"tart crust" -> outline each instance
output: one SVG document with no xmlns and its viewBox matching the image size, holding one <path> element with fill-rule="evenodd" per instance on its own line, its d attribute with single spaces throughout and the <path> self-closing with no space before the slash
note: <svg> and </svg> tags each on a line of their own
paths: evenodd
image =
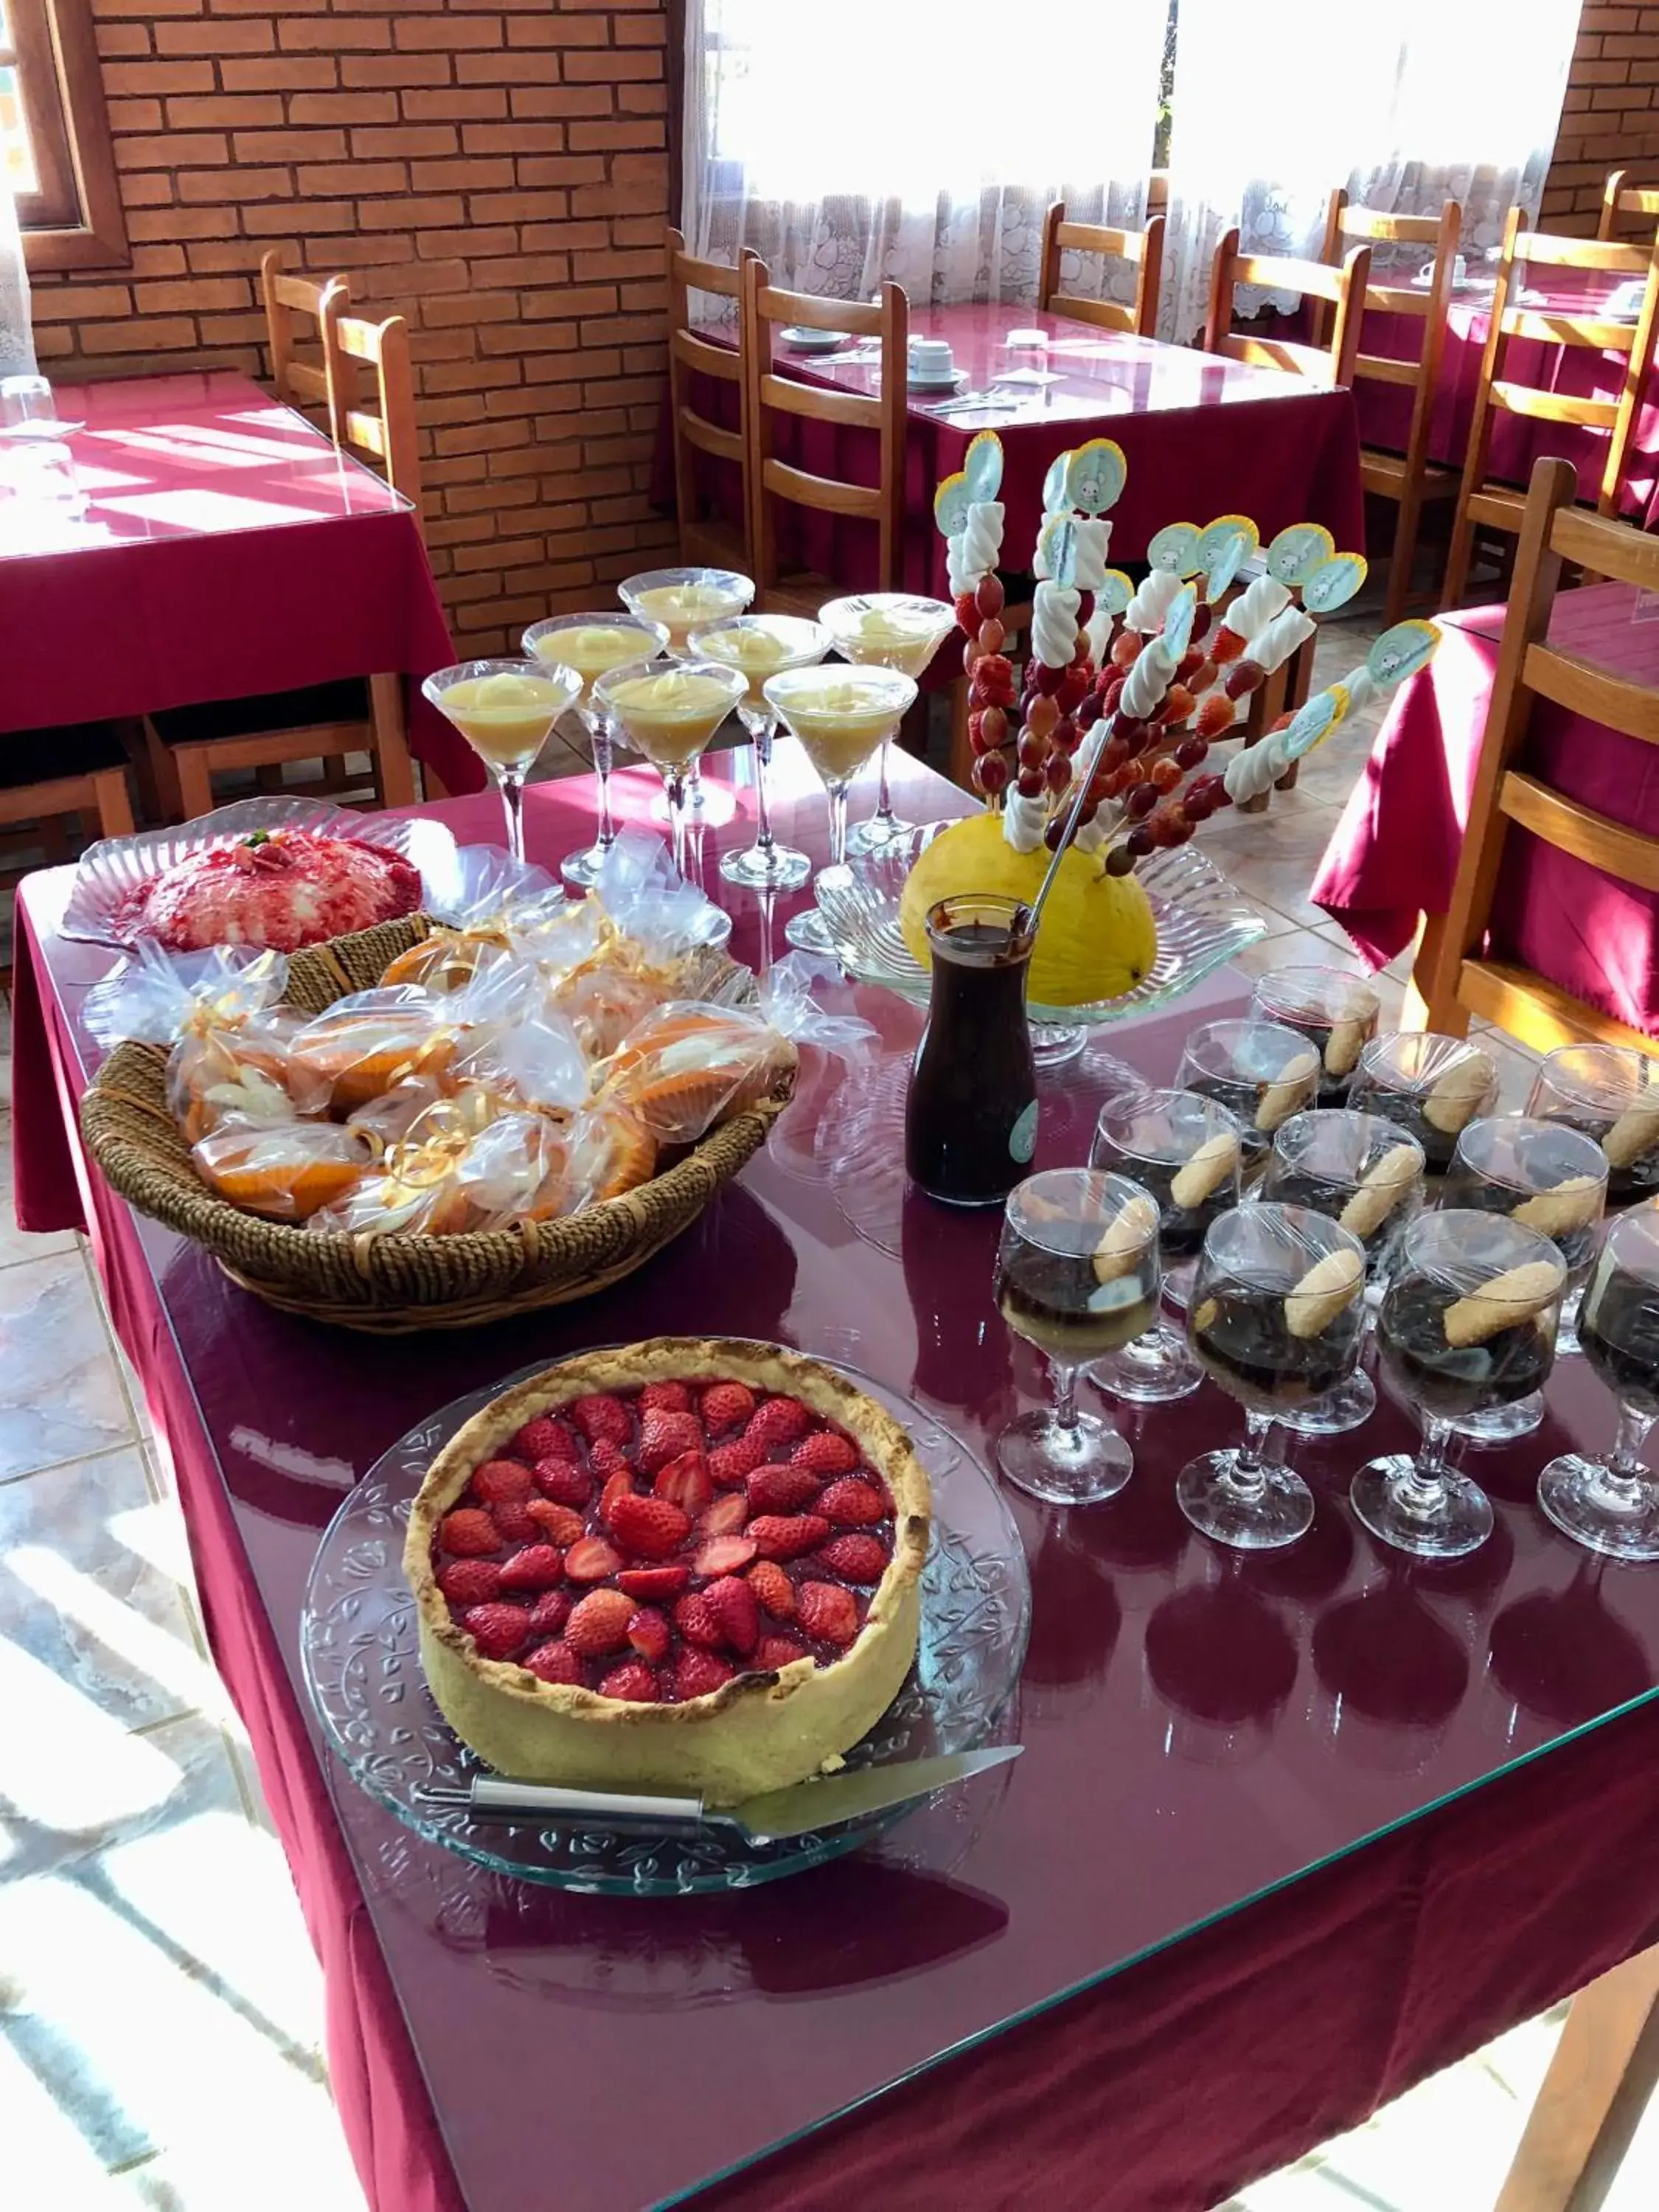
<svg viewBox="0 0 1659 2212">
<path fill-rule="evenodd" d="M 826 1365 L 799 1353 L 716 1339 L 658 1338 L 617 1351 L 575 1356 L 513 1388 L 469 1420 L 431 1465 L 411 1509 L 404 1563 L 417 1607 L 422 1661 L 435 1701 L 456 1732 L 495 1771 L 516 1778 L 605 1790 L 643 1790 L 702 1796 L 710 1805 L 726 1805 L 798 1782 L 830 1765 L 864 1735 L 896 1696 L 915 1660 L 920 1630 L 920 1581 L 930 1532 L 930 1483 L 903 1428 L 878 1404 Z M 846 1430 L 887 1483 L 895 1504 L 893 1554 L 854 1644 L 827 1667 L 805 1657 L 779 1670 L 743 1673 L 710 1694 L 674 1705 L 630 1705 L 580 1687 L 544 1683 L 514 1662 L 487 1660 L 451 1613 L 432 1570 L 436 1527 L 477 1469 L 530 1420 L 593 1393 L 630 1390 L 669 1379 L 692 1382 L 740 1381 L 765 1392 L 791 1395 Z"/>
</svg>

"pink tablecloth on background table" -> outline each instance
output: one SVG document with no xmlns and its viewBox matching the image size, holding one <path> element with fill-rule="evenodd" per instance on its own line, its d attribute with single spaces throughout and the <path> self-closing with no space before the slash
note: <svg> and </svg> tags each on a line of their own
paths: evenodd
<svg viewBox="0 0 1659 2212">
<path fill-rule="evenodd" d="M 118 717 L 385 673 L 405 677 L 410 749 L 457 792 L 480 788 L 483 772 L 471 749 L 419 694 L 419 678 L 453 660 L 453 647 L 410 504 L 245 376 L 221 370 L 63 387 L 58 402 L 66 417 L 86 422 L 70 441 L 77 477 L 89 503 L 84 518 L 62 521 L 0 489 L 0 635 L 6 660 L 0 688 L 0 732 Z"/>
<path fill-rule="evenodd" d="M 969 441 L 980 430 L 994 429 L 1005 447 L 1003 568 L 1029 570 L 1041 513 L 1042 478 L 1055 454 L 1095 436 L 1115 439 L 1128 460 L 1128 483 L 1112 514 L 1111 559 L 1137 562 L 1157 529 L 1180 519 L 1203 525 L 1226 512 L 1251 516 L 1267 539 L 1287 524 L 1309 519 L 1326 525 L 1344 549 L 1364 545 L 1354 398 L 1348 392 L 1322 392 L 1275 372 L 1006 305 L 918 311 L 911 316 L 912 334 L 948 339 L 971 392 L 986 393 L 1008 361 L 1003 343 L 1010 328 L 1043 328 L 1050 336 L 1050 386 L 1026 390 L 1014 410 L 933 406 L 927 394 L 913 393 L 908 412 L 902 588 L 945 595 L 945 547 L 933 523 L 932 500 L 939 482 L 961 466 Z M 855 589 L 874 583 L 872 525 L 780 509 L 780 534 L 790 556 Z M 779 453 L 814 471 L 872 483 L 878 475 L 873 432 L 782 422 Z M 879 371 L 866 362 L 822 362 L 780 350 L 780 371 L 851 392 L 874 392 Z M 727 517 L 737 517 L 736 468 L 715 462 L 700 479 Z M 696 404 L 736 424 L 735 388 L 699 378 Z M 665 442 L 659 451 L 653 496 L 672 506 L 673 481 Z"/>
<path fill-rule="evenodd" d="M 1437 384 L 1430 457 L 1459 471 L 1464 465 L 1490 317 L 1491 283 L 1478 280 L 1452 298 Z M 1606 461 L 1607 434 L 1500 410 L 1494 418 L 1487 475 L 1524 488 L 1538 458 L 1564 457 L 1578 469 L 1582 496 L 1594 501 Z M 1626 356 L 1532 339 L 1511 339 L 1505 356 L 1504 376 L 1510 382 L 1582 398 L 1616 398 L 1622 387 Z M 1659 524 L 1659 372 L 1650 371 L 1626 463 L 1620 514 L 1645 528 Z M 1361 436 L 1367 446 L 1404 452 L 1413 398 L 1410 389 L 1364 378 L 1354 388 Z M 1589 313 L 1616 280 L 1597 273 L 1551 270 L 1536 304 L 1529 295 L 1522 305 L 1539 312 Z M 1364 316 L 1361 349 L 1387 357 L 1415 360 L 1421 353 L 1425 323 L 1419 319 L 1372 311 Z"/>
<path fill-rule="evenodd" d="M 1376 964 L 1387 963 L 1412 942 L 1422 915 L 1443 915 L 1450 900 L 1492 691 L 1504 611 L 1498 606 L 1442 617 L 1443 644 L 1430 667 L 1402 685 L 1324 857 L 1311 894 Z M 1639 1030 L 1659 1033 L 1659 896 L 1627 886 L 1510 824 L 1492 921 L 1492 952 L 1535 969 L 1577 997 Z M 1659 765 L 1650 747 L 1542 701 L 1536 702 L 1519 765 L 1567 796 L 1650 836 L 1659 833 Z M 1651 684 L 1659 682 L 1659 599 L 1610 583 L 1565 592 L 1556 599 L 1550 641 L 1596 665 Z"/>
<path fill-rule="evenodd" d="M 1498 1534 L 1473 1560 L 1425 1570 L 1377 1557 L 1346 1514 L 1352 1439 L 1302 1455 L 1320 1499 L 1309 1541 L 1273 1559 L 1221 1561 L 1178 1518 L 1170 1491 L 1178 1459 L 1238 1426 L 1214 1391 L 1132 1425 L 1138 1471 L 1111 1506 L 1066 1516 L 1012 1501 L 1031 1566 L 1035 1620 L 1018 1711 L 1024 1759 L 953 1824 L 919 1815 L 884 1849 L 725 1899 L 567 1897 L 471 1874 L 363 1799 L 323 1747 L 298 1682 L 297 1616 L 311 1552 L 346 1482 L 431 1407 L 523 1362 L 617 1336 L 723 1326 L 850 1356 L 920 1397 L 975 1449 L 1041 1381 L 1012 1351 L 989 1297 L 996 1217 L 909 1204 L 885 1224 L 867 1186 L 836 1197 L 834 1142 L 786 1129 L 686 1237 L 604 1298 L 486 1329 L 404 1340 L 355 1339 L 274 1314 L 226 1284 L 202 1256 L 116 1201 L 79 1153 L 74 1117 L 89 1056 L 76 1009 L 108 958 L 52 936 L 62 871 L 21 896 L 15 1038 L 18 1200 L 33 1226 L 88 1225 L 113 1312 L 177 1474 L 215 1654 L 242 1714 L 327 1976 L 332 2084 L 374 2212 L 515 2212 L 551 2203 L 611 2212 L 672 2201 L 742 2212 L 832 2212 L 854 2197 L 887 2212 L 993 2212 L 1029 2200 L 1066 2212 L 1197 2212 L 1652 1940 L 1658 1930 L 1659 1585 L 1640 1571 L 1583 1559 L 1544 1525 L 1529 1500 L 1535 1457 L 1607 1429 L 1607 1401 L 1579 1362 L 1557 1371 L 1542 1437 L 1482 1458 Z M 1188 1023 L 1242 1002 L 1244 979 L 1223 977 L 1112 1040 L 1152 1079 L 1166 1079 Z M 1081 1156 L 1097 1102 L 1090 1059 L 1045 1092 L 1040 1161 Z M 528 794 L 529 846 L 545 862 L 590 829 L 579 786 Z M 779 832 L 823 852 L 823 807 L 787 757 L 780 765 Z M 962 796 L 901 762 L 895 798 L 910 813 L 958 808 Z M 871 992 L 884 1057 L 908 1053 L 919 1018 Z M 495 809 L 476 799 L 441 810 L 463 838 L 489 835 Z M 753 958 L 762 919 L 740 899 L 732 946 Z M 1385 1403 L 1367 1445 L 1404 1443 L 1406 1420 Z M 623 775 L 623 810 L 648 801 L 648 778 Z M 718 2179 L 782 2131 L 797 2139 Z"/>
</svg>

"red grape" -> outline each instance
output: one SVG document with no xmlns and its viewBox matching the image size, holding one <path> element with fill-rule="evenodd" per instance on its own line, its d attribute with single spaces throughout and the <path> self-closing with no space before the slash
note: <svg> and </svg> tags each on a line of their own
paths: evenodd
<svg viewBox="0 0 1659 2212">
<path fill-rule="evenodd" d="M 1041 774 L 1027 769 L 1022 769 L 1016 780 L 1018 790 L 1022 796 L 1033 799 L 1042 795 L 1043 786 Z"/>
<path fill-rule="evenodd" d="M 1047 823 L 1044 832 L 1044 842 L 1049 852 L 1055 852 L 1059 850 L 1064 835 L 1065 819 L 1063 816 L 1056 815 Z"/>
<path fill-rule="evenodd" d="M 1148 781 L 1158 793 L 1167 793 L 1173 791 L 1182 781 L 1182 771 L 1175 760 L 1162 757 L 1152 763 L 1148 771 Z"/>
<path fill-rule="evenodd" d="M 1138 858 L 1144 857 L 1154 849 L 1154 838 L 1145 823 L 1138 823 L 1129 832 L 1125 841 L 1126 848 Z"/>
<path fill-rule="evenodd" d="M 972 595 L 978 614 L 987 618 L 995 617 L 1001 613 L 1004 604 L 1004 588 L 994 574 L 988 574 L 979 582 L 975 593 Z"/>
<path fill-rule="evenodd" d="M 1028 728 L 1018 741 L 1018 757 L 1021 768 L 1035 771 L 1041 770 L 1047 758 L 1048 750 L 1045 739 Z"/>
<path fill-rule="evenodd" d="M 1126 814 L 1131 820 L 1139 820 L 1150 814 L 1156 805 L 1159 795 L 1158 786 L 1150 781 L 1140 781 L 1127 793 L 1124 802 Z"/>
<path fill-rule="evenodd" d="M 1214 618 L 1214 609 L 1207 600 L 1200 600 L 1196 606 L 1190 635 L 1194 642 L 1202 640 L 1207 635 Z"/>
<path fill-rule="evenodd" d="M 1106 872 L 1114 877 L 1124 877 L 1133 871 L 1136 857 L 1126 842 L 1112 848 L 1107 855 Z"/>
<path fill-rule="evenodd" d="M 1063 669 L 1051 668 L 1041 662 L 1035 662 L 1036 690 L 1042 696 L 1051 696 L 1058 691 L 1066 672 Z"/>
<path fill-rule="evenodd" d="M 1058 795 L 1068 789 L 1072 778 L 1071 760 L 1063 753 L 1056 753 L 1050 756 L 1044 765 L 1043 775 L 1045 784 L 1051 793 Z"/>
<path fill-rule="evenodd" d="M 980 789 L 988 796 L 994 796 L 1005 789 L 1008 780 L 1009 769 L 1006 757 L 1000 751 L 986 754 L 974 763 L 973 774 Z"/>
<path fill-rule="evenodd" d="M 1199 735 L 1186 738 L 1176 750 L 1173 758 L 1182 770 L 1190 770 L 1199 766 L 1206 757 L 1209 748 L 1206 739 Z"/>
<path fill-rule="evenodd" d="M 999 706 L 988 706 L 981 710 L 980 719 L 988 749 L 1000 747 L 1008 736 L 1008 717 L 1004 708 Z"/>
</svg>

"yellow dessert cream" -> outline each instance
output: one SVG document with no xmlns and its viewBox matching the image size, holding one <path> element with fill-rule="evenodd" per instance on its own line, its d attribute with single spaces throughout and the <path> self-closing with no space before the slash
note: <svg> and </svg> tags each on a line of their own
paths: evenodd
<svg viewBox="0 0 1659 2212">
<path fill-rule="evenodd" d="M 895 729 L 916 694 L 914 682 L 904 675 L 884 669 L 831 665 L 801 670 L 769 680 L 764 696 L 783 717 L 822 778 L 829 784 L 843 783 L 854 776 Z"/>
<path fill-rule="evenodd" d="M 537 758 L 556 719 L 572 702 L 569 684 L 531 675 L 499 672 L 489 676 L 465 678 L 443 690 L 441 704 L 447 716 L 486 761 L 504 768 L 526 767 Z"/>
<path fill-rule="evenodd" d="M 736 671 L 729 673 L 694 666 L 667 667 L 659 672 L 632 676 L 602 689 L 603 702 L 617 716 L 627 738 L 641 753 L 658 766 L 684 766 L 702 752 L 742 692 Z"/>
<path fill-rule="evenodd" d="M 801 617 L 756 616 L 742 617 L 691 632 L 689 648 L 700 658 L 729 664 L 747 676 L 750 702 L 762 704 L 763 681 L 781 670 L 819 658 L 830 644 L 828 635 L 818 625 Z"/>
<path fill-rule="evenodd" d="M 741 587 L 709 581 L 656 586 L 632 594 L 631 607 L 642 618 L 662 624 L 669 631 L 671 646 L 677 651 L 684 649 L 690 629 L 698 624 L 740 612 L 752 594 L 752 588 L 744 579 Z"/>
<path fill-rule="evenodd" d="M 568 666 L 582 677 L 586 687 L 609 670 L 641 658 L 650 650 L 651 636 L 637 629 L 617 624 L 594 623 L 577 625 L 551 632 L 532 641 L 538 658 Z"/>
<path fill-rule="evenodd" d="M 951 623 L 951 610 L 944 608 L 941 615 L 927 607 L 901 603 L 884 606 L 879 604 L 865 607 L 850 625 L 836 627 L 837 648 L 853 663 L 889 666 L 915 678 L 924 673 Z"/>
</svg>

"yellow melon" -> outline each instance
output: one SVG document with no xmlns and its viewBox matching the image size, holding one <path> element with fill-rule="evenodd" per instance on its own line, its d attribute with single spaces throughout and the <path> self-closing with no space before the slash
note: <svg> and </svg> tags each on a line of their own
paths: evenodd
<svg viewBox="0 0 1659 2212">
<path fill-rule="evenodd" d="M 1124 996 L 1146 975 L 1157 957 L 1157 928 L 1149 900 L 1133 876 L 1111 877 L 1103 871 L 1103 852 L 1087 855 L 1073 849 L 1066 854 L 1043 912 L 1027 988 L 1030 1000 L 1053 1007 L 1078 1006 Z M 902 897 L 900 925 L 907 946 L 924 968 L 930 963 L 925 920 L 931 907 L 943 898 L 975 892 L 1029 901 L 1036 896 L 1050 857 L 1045 849 L 1022 855 L 1006 842 L 1000 814 L 985 812 L 955 823 L 935 836 L 910 871 Z"/>
</svg>

